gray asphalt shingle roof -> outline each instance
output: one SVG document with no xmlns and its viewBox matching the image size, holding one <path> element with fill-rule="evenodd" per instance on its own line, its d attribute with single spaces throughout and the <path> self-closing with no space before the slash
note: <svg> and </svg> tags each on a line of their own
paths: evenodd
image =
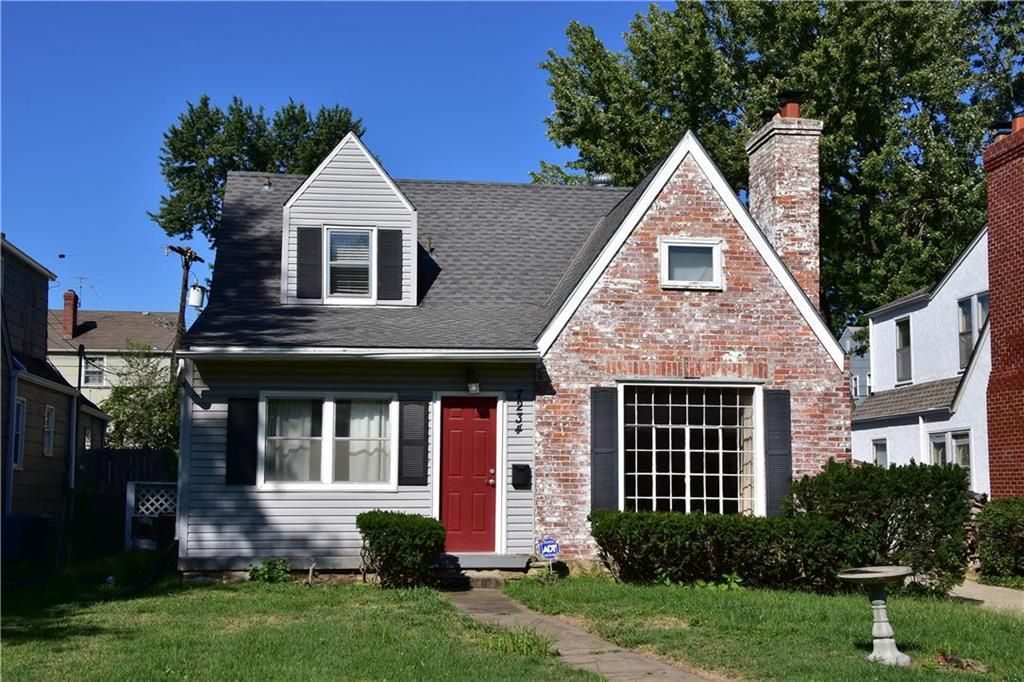
<svg viewBox="0 0 1024 682">
<path fill-rule="evenodd" d="M 48 310 L 48 351 L 74 351 L 80 343 L 90 349 L 117 350 L 127 348 L 129 341 L 145 345 L 156 351 L 168 351 L 173 343 L 177 324 L 177 312 L 154 312 L 79 310 L 77 327 L 73 339 L 63 338 L 63 310 Z"/>
<path fill-rule="evenodd" d="M 272 175 L 273 192 L 262 191 L 267 173 L 230 173 L 228 178 L 209 305 L 186 335 L 187 346 L 244 346 L 301 347 L 495 348 L 530 349 L 550 314 L 552 293 L 582 249 L 591 240 L 604 218 L 630 191 L 624 188 L 586 187 L 415 180 L 394 181 L 417 209 L 421 280 L 434 280 L 420 287 L 421 302 L 415 307 L 332 307 L 280 304 L 281 206 L 306 178 L 294 175 Z"/>
<path fill-rule="evenodd" d="M 949 409 L 961 380 L 960 376 L 946 379 L 932 381 L 875 393 L 871 395 L 855 408 L 853 415 L 853 422 L 917 414 L 938 409 Z"/>
</svg>

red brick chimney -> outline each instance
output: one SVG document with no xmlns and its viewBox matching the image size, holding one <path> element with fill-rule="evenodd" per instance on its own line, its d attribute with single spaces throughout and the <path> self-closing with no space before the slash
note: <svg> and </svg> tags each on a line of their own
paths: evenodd
<svg viewBox="0 0 1024 682">
<path fill-rule="evenodd" d="M 992 498 L 1024 494 L 1024 410 L 1024 113 L 1014 117 L 1009 134 L 997 138 L 984 153 L 984 165 L 988 187 L 988 228 L 991 354 L 991 371 L 987 393 L 990 488 Z"/>
<path fill-rule="evenodd" d="M 75 291 L 68 289 L 63 296 L 63 329 L 65 338 L 73 338 L 78 325 L 77 321 L 78 311 L 78 296 Z"/>
<path fill-rule="evenodd" d="M 819 307 L 819 140 L 823 126 L 821 121 L 801 118 L 799 93 L 788 91 L 780 94 L 780 109 L 746 144 L 749 161 L 749 208 L 751 214 L 815 306 Z"/>
</svg>

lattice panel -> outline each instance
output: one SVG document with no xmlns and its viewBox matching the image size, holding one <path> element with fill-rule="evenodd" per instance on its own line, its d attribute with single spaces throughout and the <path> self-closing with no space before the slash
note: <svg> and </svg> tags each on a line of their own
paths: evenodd
<svg viewBox="0 0 1024 682">
<path fill-rule="evenodd" d="M 176 510 L 177 493 L 176 484 L 142 485 L 137 485 L 135 491 L 135 514 L 139 516 L 157 516 L 169 514 L 174 515 Z"/>
</svg>

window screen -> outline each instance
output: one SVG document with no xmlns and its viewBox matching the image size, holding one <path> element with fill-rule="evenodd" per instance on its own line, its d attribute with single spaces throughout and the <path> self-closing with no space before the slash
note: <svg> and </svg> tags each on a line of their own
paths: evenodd
<svg viewBox="0 0 1024 682">
<path fill-rule="evenodd" d="M 668 280 L 676 282 L 715 282 L 714 271 L 714 247 L 710 246 L 682 245 L 668 245 Z"/>
<path fill-rule="evenodd" d="M 370 296 L 370 230 L 329 230 L 328 259 L 329 264 L 328 291 L 331 296 Z"/>
<path fill-rule="evenodd" d="M 747 389 L 690 387 L 625 386 L 624 391 L 623 417 L 624 435 L 624 487 L 625 509 L 717 513 L 753 512 L 754 499 L 753 424 L 753 390 Z"/>
</svg>

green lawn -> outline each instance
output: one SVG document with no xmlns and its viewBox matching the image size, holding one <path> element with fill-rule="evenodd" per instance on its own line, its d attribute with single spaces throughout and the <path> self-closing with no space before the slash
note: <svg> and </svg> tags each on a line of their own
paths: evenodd
<svg viewBox="0 0 1024 682">
<path fill-rule="evenodd" d="M 554 679 L 587 680 L 596 678 L 564 666 L 532 631 L 507 632 L 478 625 L 457 613 L 441 594 L 433 590 L 383 591 L 367 586 L 240 585 L 182 588 L 176 580 L 166 580 L 140 597 L 90 602 L 108 591 L 97 587 L 110 572 L 120 576 L 119 585 L 128 583 L 142 574 L 151 557 L 135 558 L 127 562 L 102 564 L 69 573 L 43 585 L 4 594 L 2 632 L 3 677 L 4 681 L 66 679 L 109 680 L 241 680 L 272 679 L 419 680 L 440 678 L 458 680 Z"/>
<path fill-rule="evenodd" d="M 858 595 L 828 597 L 802 593 L 754 590 L 719 591 L 678 586 L 633 587 L 595 578 L 578 578 L 547 586 L 532 580 L 509 584 L 505 592 L 534 610 L 580 618 L 594 632 L 621 645 L 661 654 L 699 668 L 749 679 L 880 680 L 917 679 L 1024 680 L 1024 618 L 987 611 L 971 605 L 947 600 L 904 597 L 891 598 L 889 609 L 899 647 L 915 661 L 911 670 L 893 670 L 864 661 L 871 648 L 871 616 L 867 598 Z M 937 656 L 940 651 L 981 662 L 989 669 L 987 675 L 939 668 Z"/>
</svg>

